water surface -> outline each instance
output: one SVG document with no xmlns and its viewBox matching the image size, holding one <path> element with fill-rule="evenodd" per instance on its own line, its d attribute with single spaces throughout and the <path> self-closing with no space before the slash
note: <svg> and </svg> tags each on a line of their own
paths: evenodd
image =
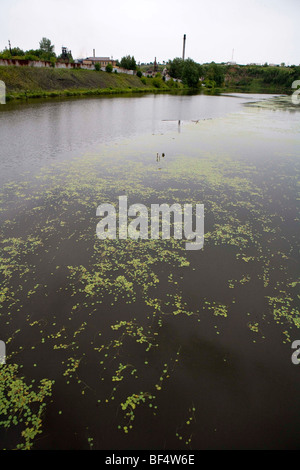
<svg viewBox="0 0 300 470">
<path fill-rule="evenodd" d="M 16 398 L 7 402 L 7 430 L 0 433 L 1 447 L 12 448 L 20 445 L 41 449 L 194 449 L 299 448 L 297 430 L 299 425 L 300 397 L 299 367 L 291 362 L 291 342 L 299 338 L 299 128 L 299 112 L 244 104 L 258 101 L 258 96 L 245 95 L 229 97 L 155 95 L 135 98 L 108 98 L 41 103 L 9 108 L 0 114 L 2 187 L 1 196 L 1 339 L 7 343 L 7 365 L 0 370 L 1 383 L 14 384 L 16 372 L 36 391 L 41 380 L 46 379 L 41 400 L 46 405 L 39 416 L 33 396 L 27 415 L 17 409 Z M 205 241 L 203 250 L 187 252 L 183 240 L 99 240 L 96 236 L 96 207 L 103 202 L 117 204 L 119 195 L 127 195 L 129 203 L 200 203 L 205 205 Z M 43 432 L 25 443 L 21 433 L 33 425 L 29 418 L 38 416 L 42 419 L 35 429 Z"/>
</svg>

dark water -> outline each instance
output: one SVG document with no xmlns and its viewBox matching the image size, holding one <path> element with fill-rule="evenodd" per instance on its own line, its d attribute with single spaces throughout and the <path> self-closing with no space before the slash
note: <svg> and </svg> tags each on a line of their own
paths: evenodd
<svg viewBox="0 0 300 470">
<path fill-rule="evenodd" d="M 107 98 L 43 103 L 7 108 L 0 115 L 1 155 L 1 233 L 2 249 L 0 261 L 1 282 L 0 339 L 7 343 L 7 363 L 0 372 L 15 364 L 19 366 L 19 375 L 36 390 L 39 380 L 46 378 L 54 382 L 42 416 L 42 431 L 33 442 L 33 449 L 278 449 L 299 448 L 298 429 L 300 422 L 300 367 L 291 363 L 292 341 L 300 339 L 299 284 L 299 112 L 258 106 L 244 107 L 244 103 L 268 98 L 264 96 L 239 95 L 228 97 L 155 95 L 135 98 Z M 203 250 L 188 252 L 181 241 L 98 240 L 95 234 L 97 205 L 103 202 L 115 203 L 122 194 L 127 194 L 129 203 L 203 203 L 205 208 L 205 241 Z M 21 430 L 32 425 L 23 420 L 0 433 L 1 448 L 13 448 L 22 441 Z M 30 410 L 36 414 L 34 402 Z"/>
</svg>

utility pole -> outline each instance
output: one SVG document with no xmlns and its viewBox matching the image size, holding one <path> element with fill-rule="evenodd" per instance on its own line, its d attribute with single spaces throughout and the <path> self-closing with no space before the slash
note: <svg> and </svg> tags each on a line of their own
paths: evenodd
<svg viewBox="0 0 300 470">
<path fill-rule="evenodd" d="M 186 38 L 186 34 L 184 34 L 183 39 L 183 61 L 185 60 L 185 52 Z"/>
</svg>

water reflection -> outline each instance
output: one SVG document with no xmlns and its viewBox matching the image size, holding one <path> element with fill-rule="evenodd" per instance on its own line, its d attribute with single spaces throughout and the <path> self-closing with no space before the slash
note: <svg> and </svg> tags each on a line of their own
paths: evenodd
<svg viewBox="0 0 300 470">
<path fill-rule="evenodd" d="M 174 130 L 174 122 L 178 122 L 178 133 L 182 128 L 182 120 L 187 121 L 218 117 L 241 110 L 241 104 L 246 100 L 237 98 L 197 95 L 193 96 L 159 95 L 149 95 L 136 97 L 106 97 L 86 99 L 56 100 L 49 102 L 32 102 L 20 105 L 10 104 L 1 107 L 0 118 L 0 139 L 1 143 L 0 154 L 0 183 L 7 181 L 20 179 L 25 172 L 32 174 L 44 166 L 48 166 L 50 162 L 71 159 L 93 149 L 99 144 L 118 140 L 147 133 L 158 134 Z"/>
</svg>

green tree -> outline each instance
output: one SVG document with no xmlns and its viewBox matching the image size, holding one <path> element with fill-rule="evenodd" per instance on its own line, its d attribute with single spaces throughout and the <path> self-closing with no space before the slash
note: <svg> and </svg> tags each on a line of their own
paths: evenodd
<svg viewBox="0 0 300 470">
<path fill-rule="evenodd" d="M 120 62 L 120 66 L 123 68 L 130 70 L 136 70 L 136 62 L 134 56 L 127 55 L 127 56 L 122 57 L 121 61 Z"/>
<path fill-rule="evenodd" d="M 210 63 L 207 69 L 205 79 L 215 83 L 215 85 L 219 87 L 223 85 L 225 76 L 224 73 L 224 66 L 216 64 L 217 63 L 213 62 L 211 63 Z"/>
<path fill-rule="evenodd" d="M 31 50 L 26 51 L 25 58 L 29 60 L 40 60 L 42 55 L 42 51 L 40 49 L 36 50 L 31 49 Z"/>
<path fill-rule="evenodd" d="M 51 40 L 47 38 L 43 37 L 39 43 L 40 49 L 42 51 L 46 53 L 53 53 L 54 51 L 54 45 L 51 44 Z"/>
<path fill-rule="evenodd" d="M 199 65 L 194 61 L 189 58 L 184 61 L 181 79 L 182 77 L 182 82 L 186 85 L 191 88 L 195 88 L 198 86 L 199 82 L 201 69 Z"/>
<path fill-rule="evenodd" d="M 18 47 L 16 47 L 11 49 L 11 53 L 12 57 L 18 57 L 25 56 L 25 52 L 21 49 Z"/>
<path fill-rule="evenodd" d="M 113 67 L 111 63 L 108 63 L 106 66 L 105 70 L 107 71 L 105 72 L 111 73 L 113 71 Z"/>
<path fill-rule="evenodd" d="M 12 56 L 11 55 L 10 51 L 6 48 L 1 52 L 0 57 L 2 59 L 11 59 Z"/>
<path fill-rule="evenodd" d="M 183 67 L 184 63 L 183 59 L 179 58 L 174 58 L 173 60 L 169 60 L 167 66 L 169 75 L 173 78 L 180 79 L 182 78 Z"/>
</svg>

